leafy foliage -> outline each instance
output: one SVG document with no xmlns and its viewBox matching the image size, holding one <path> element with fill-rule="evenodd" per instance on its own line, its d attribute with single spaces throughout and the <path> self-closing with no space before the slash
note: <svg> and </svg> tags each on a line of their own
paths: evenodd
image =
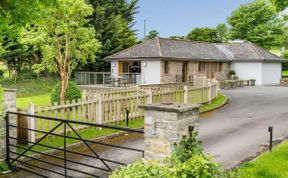
<svg viewBox="0 0 288 178">
<path fill-rule="evenodd" d="M 114 171 L 110 178 L 125 178 L 144 177 L 148 178 L 152 177 L 167 178 L 189 177 L 190 178 L 205 178 L 224 177 L 220 170 L 220 166 L 218 164 L 212 163 L 211 159 L 206 157 L 202 152 L 201 148 L 200 143 L 196 138 L 196 133 L 190 138 L 184 138 L 179 144 L 175 144 L 173 151 L 172 156 L 167 158 L 166 161 L 161 164 L 156 161 L 152 161 L 142 160 L 124 167 L 120 170 Z"/>
<path fill-rule="evenodd" d="M 2 116 L 3 115 L 4 105 L 3 106 L 4 98 L 4 92 L 2 86 L 0 86 L 0 116 Z"/>
<path fill-rule="evenodd" d="M 288 1 L 286 0 L 270 0 L 279 12 L 280 11 L 281 11 L 288 7 Z"/>
<path fill-rule="evenodd" d="M 282 42 L 283 34 L 283 25 L 277 17 L 277 14 L 273 7 L 264 0 L 257 0 L 254 2 L 250 3 L 241 6 L 235 11 L 232 14 L 228 19 L 228 22 L 231 26 L 231 39 L 242 39 L 250 41 L 256 44 L 265 48 L 270 48 L 274 46 L 280 46 Z"/>
<path fill-rule="evenodd" d="M 216 30 L 217 40 L 215 41 L 222 42 L 227 42 L 229 39 L 229 28 L 224 24 L 220 24 L 214 29 Z"/>
<path fill-rule="evenodd" d="M 50 8 L 43 8 L 42 15 L 35 25 L 28 27 L 23 38 L 23 43 L 28 44 L 37 44 L 39 47 L 42 54 L 42 60 L 40 64 L 35 64 L 33 67 L 36 72 L 43 71 L 47 69 L 51 72 L 58 72 L 61 80 L 61 88 L 60 99 L 64 102 L 65 95 L 67 84 L 73 70 L 77 67 L 79 63 L 87 63 L 87 60 L 94 61 L 95 59 L 95 54 L 99 49 L 101 45 L 95 38 L 96 33 L 93 27 L 86 26 L 89 20 L 85 19 L 93 13 L 93 9 L 90 5 L 86 4 L 84 0 L 58 0 L 54 6 Z"/>
<path fill-rule="evenodd" d="M 199 41 L 210 42 L 218 42 L 217 37 L 217 31 L 215 29 L 211 28 L 204 27 L 202 28 L 194 28 L 191 32 L 187 34 L 186 38 L 189 40 Z"/>
<path fill-rule="evenodd" d="M 83 98 L 82 97 L 82 94 L 80 89 L 74 82 L 70 81 L 68 83 L 67 90 L 65 94 L 65 101 L 70 101 Z M 56 85 L 55 85 L 51 93 L 51 104 L 53 104 L 55 102 L 60 103 L 61 84 L 60 82 Z"/>
<path fill-rule="evenodd" d="M 159 37 L 159 32 L 156 30 L 152 30 L 150 31 L 149 31 L 148 35 L 143 39 L 146 40 L 152 39 L 156 37 Z"/>
</svg>

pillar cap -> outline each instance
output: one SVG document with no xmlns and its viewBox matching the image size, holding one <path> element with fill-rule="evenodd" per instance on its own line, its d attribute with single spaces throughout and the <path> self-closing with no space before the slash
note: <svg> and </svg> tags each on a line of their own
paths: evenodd
<svg viewBox="0 0 288 178">
<path fill-rule="evenodd" d="M 142 109 L 147 110 L 154 110 L 159 111 L 172 112 L 181 113 L 193 110 L 194 109 L 198 109 L 202 106 L 199 104 L 192 104 L 174 103 L 159 103 L 157 104 L 152 104 L 142 105 L 138 106 Z"/>
<path fill-rule="evenodd" d="M 3 88 L 3 91 L 6 92 L 17 92 L 17 89 L 5 88 Z"/>
</svg>

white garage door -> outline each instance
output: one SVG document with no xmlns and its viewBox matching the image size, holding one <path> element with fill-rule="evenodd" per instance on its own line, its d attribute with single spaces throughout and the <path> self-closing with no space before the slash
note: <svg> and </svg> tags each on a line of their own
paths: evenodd
<svg viewBox="0 0 288 178">
<path fill-rule="evenodd" d="M 263 85 L 276 85 L 280 84 L 281 75 L 282 67 L 281 63 L 263 63 L 262 66 L 262 77 Z"/>
<path fill-rule="evenodd" d="M 232 62 L 230 66 L 231 70 L 234 70 L 239 78 L 239 79 L 244 80 L 256 79 L 256 85 L 262 85 L 262 63 L 258 62 Z"/>
</svg>

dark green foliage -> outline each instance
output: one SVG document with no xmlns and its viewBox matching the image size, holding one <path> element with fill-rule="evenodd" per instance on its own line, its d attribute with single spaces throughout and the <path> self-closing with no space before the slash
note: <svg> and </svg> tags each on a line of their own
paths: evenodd
<svg viewBox="0 0 288 178">
<path fill-rule="evenodd" d="M 0 172 L 9 170 L 9 168 L 7 164 L 3 162 L 0 162 Z"/>
<path fill-rule="evenodd" d="M 125 0 L 90 0 L 89 3 L 93 6 L 94 10 L 93 14 L 90 18 L 90 23 L 95 29 L 97 33 L 97 38 L 102 44 L 102 49 L 97 55 L 99 56 L 95 63 L 89 63 L 80 67 L 84 70 L 88 70 L 99 71 L 107 69 L 109 70 L 109 64 L 102 60 L 103 58 L 122 50 L 132 46 L 136 44 L 136 35 L 132 27 L 135 23 L 134 16 L 137 12 L 137 4 L 138 0 L 127 1 Z"/>
<path fill-rule="evenodd" d="M 282 65 L 282 70 L 284 71 L 288 71 L 288 51 L 287 50 L 283 52 L 281 56 L 282 58 L 287 59 L 285 61 L 287 62 L 283 62 Z"/>
<path fill-rule="evenodd" d="M 74 82 L 70 81 L 69 80 L 65 96 L 65 101 L 70 101 L 83 98 L 82 97 L 82 94 L 80 89 Z M 51 103 L 53 104 L 55 102 L 60 103 L 61 84 L 61 82 L 59 82 L 59 83 L 55 85 L 51 93 Z"/>
<path fill-rule="evenodd" d="M 283 39 L 283 25 L 277 16 L 278 14 L 271 5 L 264 0 L 257 0 L 257 1 L 240 6 L 237 10 L 233 12 L 231 16 L 228 18 L 228 22 L 231 26 L 231 39 L 241 39 L 250 41 L 260 46 L 268 49 L 275 46 L 281 46 Z"/>
<path fill-rule="evenodd" d="M 233 70 L 230 70 L 229 73 L 229 75 L 235 75 L 237 73 Z"/>
<path fill-rule="evenodd" d="M 196 136 L 198 136 L 194 133 L 191 138 L 183 138 L 180 142 L 179 144 L 175 144 L 173 148 L 172 160 L 176 160 L 182 162 L 182 163 L 187 161 L 189 159 L 194 155 L 198 155 L 198 154 L 202 155 L 204 153 L 202 153 L 203 151 L 201 147 L 201 141 L 197 140 Z"/>
</svg>

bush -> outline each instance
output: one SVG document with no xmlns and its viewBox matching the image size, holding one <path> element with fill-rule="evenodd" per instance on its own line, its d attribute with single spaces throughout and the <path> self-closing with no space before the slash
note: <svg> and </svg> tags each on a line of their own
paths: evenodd
<svg viewBox="0 0 288 178">
<path fill-rule="evenodd" d="M 69 80 L 65 96 L 65 101 L 70 101 L 83 98 L 82 97 L 82 94 L 80 89 L 74 82 L 70 81 Z M 55 85 L 51 93 L 51 103 L 58 102 L 56 103 L 60 103 L 61 84 L 61 82 L 57 82 L 59 83 Z"/>
<path fill-rule="evenodd" d="M 121 169 L 116 169 L 110 177 L 111 178 L 125 178 L 144 177 L 148 178 L 152 177 L 167 178 L 189 177 L 190 178 L 203 178 L 226 177 L 221 171 L 221 167 L 217 164 L 213 163 L 210 158 L 207 158 L 203 153 L 200 143 L 196 138 L 195 134 L 189 139 L 184 138 L 179 144 L 175 144 L 173 149 L 172 156 L 167 158 L 162 164 L 156 161 L 152 161 L 142 160 L 126 166 Z"/>
<path fill-rule="evenodd" d="M 229 75 L 236 75 L 236 72 L 234 70 L 230 70 L 229 73 Z"/>
</svg>

